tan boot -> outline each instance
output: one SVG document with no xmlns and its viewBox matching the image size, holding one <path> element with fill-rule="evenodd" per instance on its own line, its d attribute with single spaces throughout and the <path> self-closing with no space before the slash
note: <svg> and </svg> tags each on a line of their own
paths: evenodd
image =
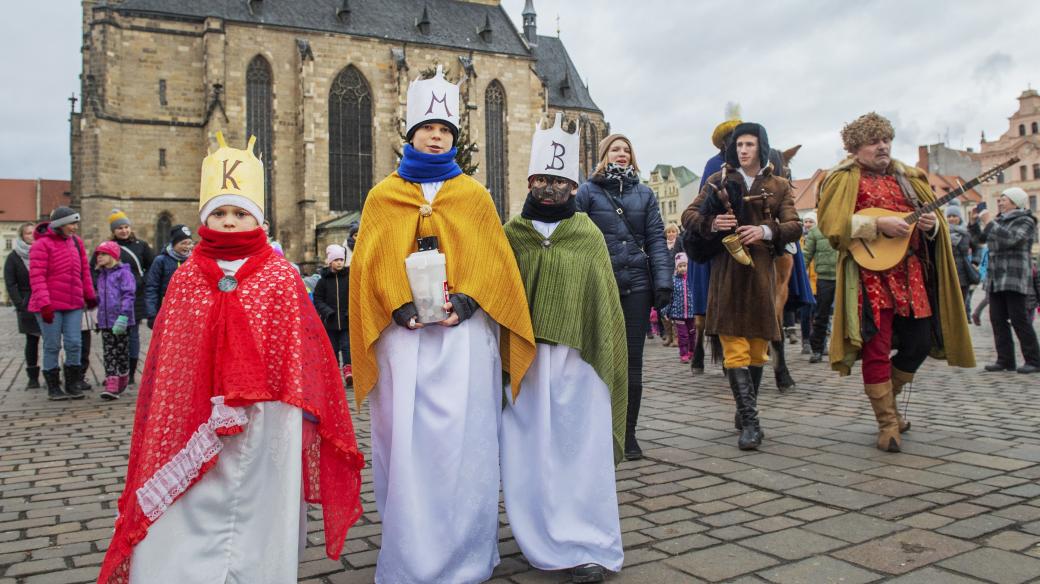
<svg viewBox="0 0 1040 584">
<path fill-rule="evenodd" d="M 888 452 L 900 452 L 901 444 L 901 439 L 899 431 L 899 420 L 891 380 L 882 383 L 872 384 L 865 384 L 865 392 L 869 398 L 879 426 L 879 433 L 877 441 L 877 449 Z"/>
<path fill-rule="evenodd" d="M 902 391 L 903 386 L 912 382 L 914 378 L 914 374 L 903 371 L 893 367 L 891 369 L 891 380 L 893 392 L 893 396 L 898 397 Z M 899 423 L 899 427 L 900 433 L 904 433 L 910 430 L 911 426 L 910 422 L 904 419 L 898 407 L 898 399 L 897 402 L 896 412 Z"/>
</svg>

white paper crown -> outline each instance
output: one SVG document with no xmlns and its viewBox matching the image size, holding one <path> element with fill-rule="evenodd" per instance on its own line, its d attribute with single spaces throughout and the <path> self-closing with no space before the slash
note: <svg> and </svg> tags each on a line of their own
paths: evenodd
<svg viewBox="0 0 1040 584">
<path fill-rule="evenodd" d="M 416 79 L 409 86 L 407 98 L 407 132 L 409 136 L 416 127 L 426 122 L 437 121 L 450 125 L 457 134 L 460 126 L 460 99 L 459 87 L 447 81 L 444 76 L 442 66 L 438 64 L 435 76 L 429 79 Z"/>
<path fill-rule="evenodd" d="M 567 133 L 562 126 L 562 113 L 557 113 L 553 126 L 547 129 L 542 129 L 541 122 L 536 125 L 532 143 L 532 151 L 529 169 L 528 178 L 535 175 L 549 175 L 562 177 L 577 183 L 579 182 L 579 132 Z"/>
</svg>

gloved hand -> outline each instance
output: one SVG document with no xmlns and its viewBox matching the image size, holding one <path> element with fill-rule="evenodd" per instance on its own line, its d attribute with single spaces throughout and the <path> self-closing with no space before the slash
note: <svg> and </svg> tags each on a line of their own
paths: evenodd
<svg viewBox="0 0 1040 584">
<path fill-rule="evenodd" d="M 410 328 L 409 325 L 413 318 L 417 318 L 418 314 L 417 308 L 412 301 L 401 306 L 392 313 L 392 317 L 395 323 L 406 328 Z"/>
<path fill-rule="evenodd" d="M 672 291 L 665 289 L 655 291 L 654 306 L 658 311 L 660 313 L 671 304 L 672 298 Z"/>
<path fill-rule="evenodd" d="M 116 320 L 112 327 L 112 333 L 117 336 L 125 335 L 127 331 L 128 319 L 125 315 L 120 315 Z"/>
<path fill-rule="evenodd" d="M 48 304 L 42 307 L 40 312 L 43 322 L 47 324 L 52 324 L 54 320 L 54 311 L 51 305 Z"/>
<path fill-rule="evenodd" d="M 92 309 L 97 308 L 99 303 L 97 297 L 88 297 L 90 298 L 85 298 L 85 302 L 87 309 Z"/>
<path fill-rule="evenodd" d="M 454 293 L 449 296 L 449 301 L 451 304 L 454 312 L 458 315 L 460 324 L 472 316 L 480 306 L 474 299 L 463 293 Z"/>
</svg>

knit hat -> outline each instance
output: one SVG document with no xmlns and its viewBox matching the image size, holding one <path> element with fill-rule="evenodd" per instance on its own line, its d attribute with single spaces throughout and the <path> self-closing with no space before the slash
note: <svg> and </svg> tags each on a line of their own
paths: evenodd
<svg viewBox="0 0 1040 584">
<path fill-rule="evenodd" d="M 1003 191 L 1001 194 L 1006 197 L 1020 209 L 1028 209 L 1028 194 L 1022 188 L 1016 187 L 1012 187 Z"/>
<path fill-rule="evenodd" d="M 232 148 L 227 145 L 221 131 L 216 136 L 219 148 L 204 159 L 202 164 L 200 194 L 200 221 L 204 224 L 211 211 L 221 206 L 230 205 L 241 208 L 253 215 L 259 226 L 264 220 L 265 176 L 263 164 L 256 156 L 253 150 L 256 140 L 256 136 L 250 136 L 246 150 Z"/>
<path fill-rule="evenodd" d="M 176 245 L 181 241 L 191 238 L 192 234 L 189 228 L 184 225 L 176 225 L 171 230 L 169 238 L 170 245 Z"/>
<path fill-rule="evenodd" d="M 344 247 L 336 244 L 327 245 L 326 252 L 326 262 L 330 263 L 335 260 L 345 260 L 346 252 Z"/>
<path fill-rule="evenodd" d="M 950 202 L 945 209 L 945 217 L 956 216 L 963 221 L 964 217 L 962 208 L 958 201 L 955 200 Z"/>
<path fill-rule="evenodd" d="M 99 254 L 105 254 L 110 256 L 117 260 L 120 259 L 121 253 L 121 248 L 116 242 L 109 240 L 98 245 L 93 254 L 95 257 Z"/>
<path fill-rule="evenodd" d="M 818 216 L 816 212 L 814 211 L 810 211 L 803 216 L 803 221 L 806 220 L 811 220 L 814 222 L 818 222 Z"/>
<path fill-rule="evenodd" d="M 688 264 L 688 258 L 685 252 L 678 252 L 675 257 L 675 262 L 676 266 L 683 264 Z"/>
<path fill-rule="evenodd" d="M 61 206 L 54 209 L 50 215 L 50 222 L 49 226 L 51 230 L 55 230 L 60 227 L 80 222 L 80 214 L 68 207 Z"/>
<path fill-rule="evenodd" d="M 719 124 L 713 131 L 711 139 L 714 146 L 719 150 L 724 150 L 726 144 L 726 140 L 735 128 L 743 122 L 739 119 L 732 119 Z"/>
<path fill-rule="evenodd" d="M 637 163 L 633 145 L 628 137 L 620 133 L 616 133 L 608 136 L 599 142 L 598 149 L 598 157 L 601 165 L 605 164 L 608 149 L 613 142 L 619 139 L 625 141 L 629 147 L 629 164 L 634 170 L 638 172 L 639 168 Z"/>
<path fill-rule="evenodd" d="M 845 150 L 851 154 L 855 154 L 862 146 L 872 143 L 880 139 L 894 139 L 894 129 L 890 121 L 875 112 L 870 112 L 845 125 L 841 132 L 841 136 Z"/>
<path fill-rule="evenodd" d="M 127 215 L 121 210 L 113 208 L 108 218 L 110 229 L 113 231 L 119 227 L 126 225 L 130 225 L 131 223 Z"/>
</svg>

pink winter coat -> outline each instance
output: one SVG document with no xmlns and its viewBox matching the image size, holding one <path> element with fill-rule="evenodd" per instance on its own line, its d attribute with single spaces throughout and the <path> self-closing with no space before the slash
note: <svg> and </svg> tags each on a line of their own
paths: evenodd
<svg viewBox="0 0 1040 584">
<path fill-rule="evenodd" d="M 36 226 L 34 233 L 34 242 L 30 249 L 30 282 L 32 291 L 28 311 L 39 313 L 43 307 L 49 305 L 55 311 L 75 310 L 84 308 L 86 300 L 96 301 L 96 296 L 93 286 L 88 261 L 83 242 L 76 235 L 69 238 L 58 235 L 49 229 L 50 222 L 42 222 Z"/>
</svg>

